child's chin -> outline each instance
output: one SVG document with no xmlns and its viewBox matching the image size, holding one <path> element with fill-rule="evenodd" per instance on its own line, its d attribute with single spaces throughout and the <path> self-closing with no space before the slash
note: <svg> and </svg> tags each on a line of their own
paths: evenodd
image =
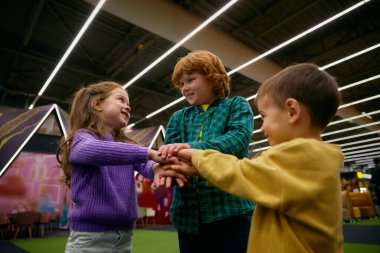
<svg viewBox="0 0 380 253">
<path fill-rule="evenodd" d="M 193 100 L 187 100 L 187 102 L 191 105 L 197 105 L 195 101 Z"/>
</svg>

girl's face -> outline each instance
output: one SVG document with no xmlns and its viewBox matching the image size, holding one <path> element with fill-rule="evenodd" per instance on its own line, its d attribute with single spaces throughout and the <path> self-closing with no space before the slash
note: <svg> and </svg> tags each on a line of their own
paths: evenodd
<svg viewBox="0 0 380 253">
<path fill-rule="evenodd" d="M 290 132 L 290 125 L 288 122 L 288 116 L 289 112 L 284 108 L 279 107 L 268 95 L 263 95 L 257 102 L 257 106 L 260 114 L 261 114 L 263 119 L 263 123 L 261 129 L 263 133 L 266 137 L 270 145 L 273 146 L 289 140 L 290 140 L 291 136 Z"/>
<path fill-rule="evenodd" d="M 196 105 L 211 104 L 211 102 L 217 98 L 217 96 L 214 91 L 214 85 L 212 81 L 206 79 L 204 75 L 202 75 L 197 72 L 190 73 L 192 74 L 183 73 L 180 79 L 180 82 L 182 86 L 181 92 L 186 99 L 190 105 Z"/>
<path fill-rule="evenodd" d="M 128 124 L 130 117 L 131 109 L 129 105 L 129 98 L 127 93 L 124 89 L 120 88 L 116 88 L 111 91 L 107 99 L 101 102 L 97 105 L 96 109 L 101 112 L 103 118 L 103 122 L 104 122 L 109 132 L 113 132 L 114 130 L 123 128 Z"/>
</svg>

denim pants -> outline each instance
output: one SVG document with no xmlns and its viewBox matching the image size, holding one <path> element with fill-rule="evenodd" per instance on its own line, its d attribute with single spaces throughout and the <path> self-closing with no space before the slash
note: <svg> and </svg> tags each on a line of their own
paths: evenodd
<svg viewBox="0 0 380 253">
<path fill-rule="evenodd" d="M 132 253 L 132 231 L 117 231 L 95 232 L 81 232 L 71 230 L 66 246 L 65 253 Z"/>
<path fill-rule="evenodd" d="M 178 232 L 179 245 L 181 253 L 233 253 L 246 253 L 250 228 L 252 213 L 248 214 L 230 217 L 222 220 L 209 223 L 204 223 L 200 225 L 199 234 L 194 235 Z"/>
</svg>

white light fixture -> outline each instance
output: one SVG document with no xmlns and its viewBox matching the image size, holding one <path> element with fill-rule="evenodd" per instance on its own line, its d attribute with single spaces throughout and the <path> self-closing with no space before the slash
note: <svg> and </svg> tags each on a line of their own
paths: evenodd
<svg viewBox="0 0 380 253">
<path fill-rule="evenodd" d="M 345 158 L 344 162 L 353 161 L 355 161 L 355 164 L 362 163 L 369 163 L 373 162 L 373 158 L 379 157 L 377 156 L 370 156 L 364 159 L 359 160 L 355 159 L 348 159 L 346 160 Z"/>
<path fill-rule="evenodd" d="M 35 104 L 42 95 L 53 79 L 61 67 L 72 51 L 86 30 L 102 7 L 106 0 L 100 0 L 95 8 L 73 41 L 67 50 L 54 69 L 46 81 L 36 97 L 32 103 L 29 107 L 29 110 L 33 108 Z"/>
<path fill-rule="evenodd" d="M 321 137 L 331 135 L 344 132 L 353 130 L 367 127 L 375 125 L 380 124 L 380 121 L 376 121 L 378 122 L 374 122 L 366 124 L 360 125 L 353 127 L 341 129 L 336 131 L 332 131 L 330 132 L 324 133 L 320 136 L 323 136 Z"/>
<path fill-rule="evenodd" d="M 258 144 L 267 142 L 267 139 L 263 139 L 263 140 L 253 142 L 248 145 L 251 146 Z"/>
<path fill-rule="evenodd" d="M 358 150 L 350 152 L 344 153 L 346 157 L 347 156 L 355 154 L 366 153 L 367 153 L 371 151 L 376 151 L 380 150 L 380 147 L 376 147 L 378 148 L 372 148 L 368 149 Z"/>
<path fill-rule="evenodd" d="M 324 21 L 315 26 L 300 34 L 296 36 L 291 39 L 286 41 L 272 49 L 243 64 L 236 68 L 228 72 L 227 74 L 230 75 L 263 58 L 285 46 L 301 38 L 307 34 L 320 28 L 334 20 L 346 14 L 355 9 L 368 2 L 370 1 L 368 0 L 364 0 L 348 8 L 343 11 Z M 249 100 L 248 101 L 255 98 L 258 94 L 255 94 L 251 96 L 245 99 Z M 155 115 L 163 110 L 159 109 L 151 114 Z M 124 86 L 125 88 L 129 86 L 129 82 Z M 254 118 L 256 119 L 261 117 L 262 116 L 258 116 Z"/>
<path fill-rule="evenodd" d="M 373 155 L 375 156 L 370 156 L 359 160 L 355 158 L 353 159 L 348 159 L 346 160 L 345 158 L 344 162 L 350 162 L 355 161 L 355 165 L 359 164 L 358 163 L 362 164 L 363 163 L 373 163 L 373 158 L 380 157 L 380 155 Z"/>
<path fill-rule="evenodd" d="M 250 150 L 253 152 L 257 152 L 269 149 L 270 148 L 272 147 L 269 146 L 265 146 L 267 147 L 264 147 L 256 149 Z"/>
<path fill-rule="evenodd" d="M 380 152 L 370 152 L 372 153 L 362 154 L 348 156 L 345 158 L 349 159 L 363 157 L 374 155 L 380 155 Z"/>
<path fill-rule="evenodd" d="M 374 138 L 366 139 L 353 142 L 347 143 L 339 144 L 341 147 L 354 145 L 357 144 L 369 142 L 373 141 L 380 140 L 380 137 L 376 137 Z M 378 132 L 380 132 L 379 130 Z"/>
<path fill-rule="evenodd" d="M 341 147 L 347 146 L 351 146 L 357 144 L 370 142 L 378 140 L 380 140 L 380 137 L 376 137 L 374 138 L 366 139 L 358 141 L 351 142 L 342 144 L 337 144 Z M 373 143 L 371 144 L 364 145 L 362 146 L 357 146 L 349 148 L 341 149 L 343 151 L 347 151 L 361 148 L 365 147 L 376 146 L 380 145 L 380 143 Z M 253 151 L 258 151 L 271 148 L 269 147 L 271 146 L 267 146 L 252 150 Z M 351 136 L 347 136 L 351 138 L 360 137 L 363 135 L 357 136 L 358 135 L 353 135 Z M 251 146 L 252 146 L 256 144 L 256 142 L 253 142 L 248 145 Z M 267 141 L 266 139 L 261 141 L 259 142 L 261 143 Z M 330 143 L 332 142 L 330 141 L 324 141 Z M 378 132 L 380 132 L 379 130 Z M 350 138 L 346 138 L 348 139 Z"/>
<path fill-rule="evenodd" d="M 343 122 L 352 121 L 359 118 L 366 117 L 379 113 L 380 113 L 380 110 L 378 110 L 376 111 L 371 112 L 365 114 L 367 115 L 363 115 L 363 114 L 347 118 L 340 120 L 334 121 L 329 123 L 328 126 L 338 124 Z"/>
<path fill-rule="evenodd" d="M 170 107 L 180 102 L 181 101 L 185 100 L 185 97 L 183 96 L 179 98 L 158 110 L 146 116 L 147 119 L 159 113 L 164 110 L 165 110 Z"/>
<path fill-rule="evenodd" d="M 328 126 L 337 124 L 345 122 L 354 120 L 359 118 L 366 117 L 370 117 L 370 115 L 374 115 L 375 114 L 380 113 L 380 110 L 376 110 L 378 111 L 375 111 L 363 114 L 340 120 L 334 121 L 329 123 Z M 261 129 L 259 129 L 254 131 L 253 130 L 253 134 L 261 132 Z M 261 115 L 253 117 L 256 119 L 261 117 Z"/>
<path fill-rule="evenodd" d="M 368 135 L 380 133 L 380 130 L 375 131 L 368 132 L 360 134 L 359 134 L 348 136 L 343 137 L 330 140 L 325 141 L 325 142 L 330 143 L 339 141 L 348 139 L 360 137 Z"/>
<path fill-rule="evenodd" d="M 322 22 L 317 25 L 312 27 L 305 31 L 290 39 L 286 41 L 266 52 L 245 63 L 234 69 L 228 72 L 228 76 L 244 68 L 253 63 L 258 61 L 276 51 L 288 45 L 297 40 L 318 29 L 329 23 L 350 12 L 361 6 L 367 2 L 369 1 L 362 1 L 352 6 Z"/>
<path fill-rule="evenodd" d="M 331 63 L 319 68 L 320 70 L 324 70 L 331 67 L 348 60 L 358 56 L 365 53 L 373 50 L 379 47 L 380 47 L 380 43 L 379 43 L 375 45 L 363 50 L 348 56 Z"/>
<path fill-rule="evenodd" d="M 128 82 L 123 86 L 124 90 L 132 84 L 143 75 L 155 66 L 170 54 L 182 45 L 191 38 L 197 33 L 214 20 L 233 5 L 237 2 L 237 0 L 233 0 L 229 2 L 204 22 L 192 31 L 186 36 L 161 56 L 153 62 L 147 67 Z"/>
<path fill-rule="evenodd" d="M 341 91 L 358 85 L 374 80 L 380 78 L 380 75 L 375 75 L 377 76 L 373 76 L 359 81 L 339 88 L 338 90 Z"/>
<path fill-rule="evenodd" d="M 349 148 L 345 148 L 341 149 L 343 152 L 357 149 L 366 148 L 374 146 L 380 146 L 380 143 L 371 143 L 373 144 L 369 144 L 358 146 L 353 147 Z M 341 144 L 340 146 L 342 146 Z"/>
<path fill-rule="evenodd" d="M 372 115 L 371 117 L 368 113 L 365 112 L 362 112 L 361 114 L 366 117 L 370 119 L 372 119 Z"/>
<path fill-rule="evenodd" d="M 361 103 L 371 100 L 375 99 L 380 98 L 380 93 L 379 95 L 371 96 L 373 97 L 368 97 L 364 99 L 359 100 L 349 103 L 347 103 L 338 107 L 338 110 L 346 107 Z"/>
</svg>

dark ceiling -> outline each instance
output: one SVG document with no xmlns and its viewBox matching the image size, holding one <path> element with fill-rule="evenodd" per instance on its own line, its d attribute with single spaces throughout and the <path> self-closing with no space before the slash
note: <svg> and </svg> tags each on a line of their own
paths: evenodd
<svg viewBox="0 0 380 253">
<path fill-rule="evenodd" d="M 9 107 L 18 108 L 27 108 L 35 98 L 37 94 L 94 8 L 90 2 L 98 1 L 64 0 L 0 0 L 0 105 L 4 110 Z M 172 40 L 158 35 L 102 9 L 88 29 L 36 105 L 37 106 L 55 103 L 67 111 L 73 93 L 81 86 L 101 80 L 112 80 L 125 84 L 175 44 Z M 261 54 L 351 6 L 363 1 L 345 0 L 265 0 L 240 0 L 208 26 L 222 31 L 227 38 L 237 41 L 251 50 Z M 380 43 L 380 0 L 372 0 L 329 24 L 267 56 L 266 59 L 282 68 L 298 62 L 312 62 L 322 66 Z M 173 88 L 170 82 L 171 72 L 177 60 L 191 50 L 187 47 L 180 47 L 156 66 L 127 88 L 131 99 L 132 111 L 131 123 L 139 121 L 137 128 L 161 124 L 165 126 L 174 111 L 187 105 L 184 101 L 148 119 L 144 119 L 147 115 L 180 97 L 179 92 Z M 380 47 L 327 69 L 343 86 L 380 74 Z M 225 0 L 176 0 L 172 1 L 146 0 L 133 1 L 127 0 L 108 0 L 109 2 L 124 1 L 126 6 L 141 2 L 153 5 L 158 12 L 163 4 L 169 4 L 192 16 L 204 21 L 229 1 Z M 370 118 L 364 117 L 358 120 L 352 120 L 328 127 L 325 133 L 371 123 L 374 125 L 325 136 L 324 140 L 329 140 L 357 134 L 369 134 L 336 142 L 340 144 L 379 137 L 379 128 L 380 113 L 374 113 Z M 342 91 L 343 105 L 380 94 L 379 78 Z M 259 81 L 243 71 L 231 75 L 232 96 L 237 95 L 248 97 L 255 94 L 259 86 Z M 353 105 L 339 111 L 337 120 L 380 110 L 379 97 L 371 100 Z M 260 133 L 253 133 L 252 142 L 263 140 L 264 136 Z M 269 145 L 264 142 L 250 146 L 251 150 Z M 149 22 L 150 14 L 148 10 L 142 9 L 141 13 Z M 255 129 L 260 129 L 261 119 L 255 119 Z M 379 141 L 375 139 L 359 145 L 371 145 Z M 213 49 L 206 43 L 197 49 Z M 178 20 L 182 17 L 175 13 L 166 13 L 163 15 L 174 15 Z M 248 56 L 238 63 L 235 67 L 246 62 Z M 374 151 L 375 154 L 367 157 L 380 156 L 380 151 Z M 255 116 L 258 113 L 250 100 Z M 224 48 L 227 52 L 235 48 Z M 261 62 L 253 63 L 259 67 Z M 353 160 L 361 160 L 360 156 Z"/>
</svg>

